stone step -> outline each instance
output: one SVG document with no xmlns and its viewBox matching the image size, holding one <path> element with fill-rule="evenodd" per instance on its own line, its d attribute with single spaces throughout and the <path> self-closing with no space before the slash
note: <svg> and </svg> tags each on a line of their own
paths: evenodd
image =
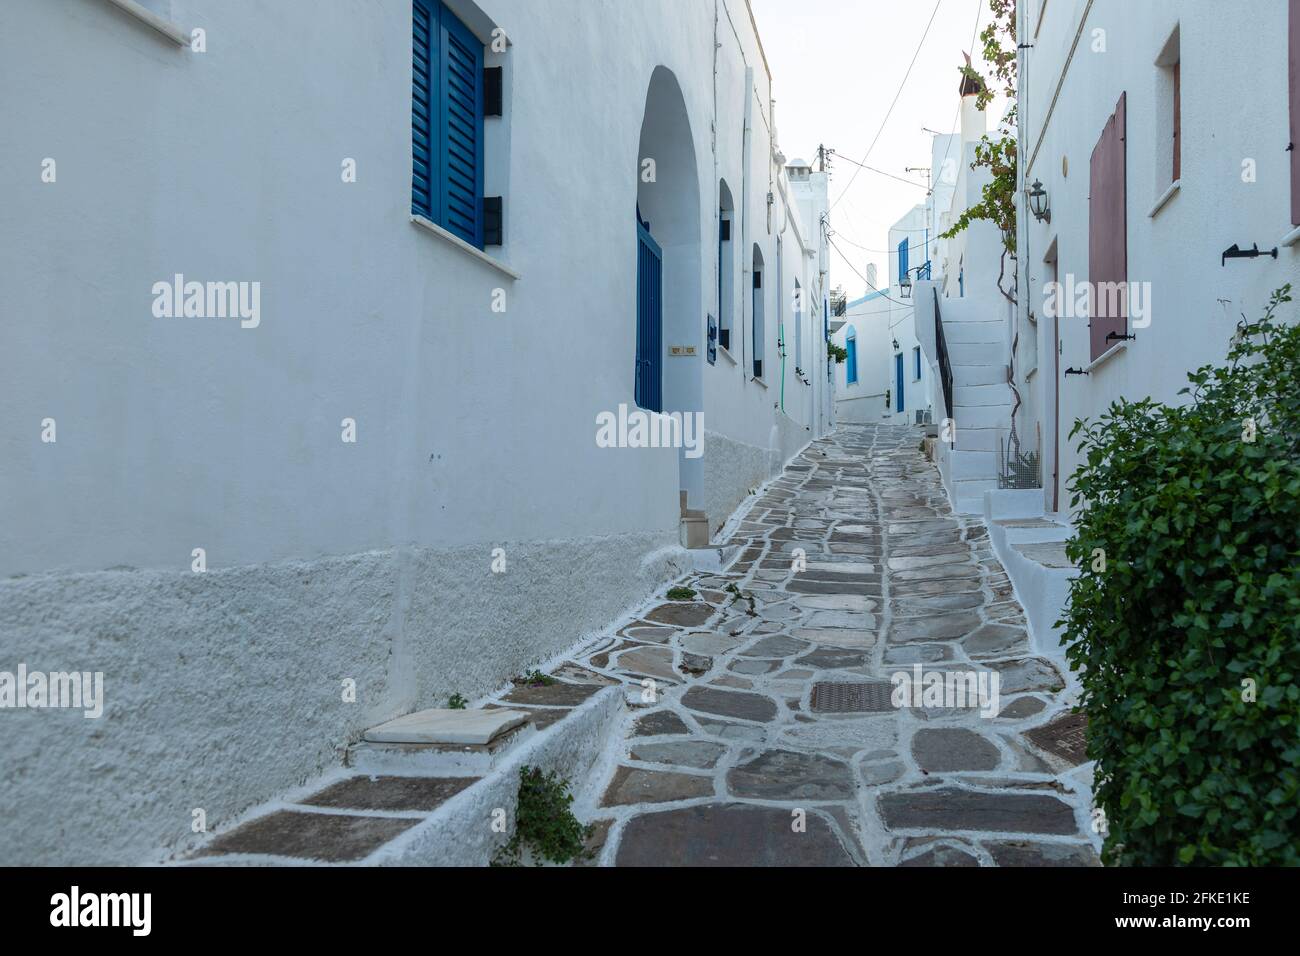
<svg viewBox="0 0 1300 956">
<path fill-rule="evenodd" d="M 1022 543 L 1013 545 L 1014 550 L 1029 560 L 1048 569 L 1073 569 L 1074 565 L 1067 556 L 1064 542 L 1054 542 Z"/>
<path fill-rule="evenodd" d="M 505 809 L 509 818 L 515 811 L 523 766 L 552 770 L 571 781 L 575 794 L 584 797 L 600 757 L 623 723 L 627 712 L 623 688 L 560 683 L 549 687 L 557 699 L 582 701 L 572 708 L 554 707 L 556 719 L 539 729 L 534 719 L 523 725 L 514 724 L 514 717 L 470 711 L 474 722 L 507 727 L 485 744 L 412 743 L 397 738 L 418 739 L 421 721 L 391 722 L 370 733 L 390 739 L 363 742 L 350 750 L 348 764 L 275 801 L 252 811 L 230 828 L 212 835 L 183 864 L 300 866 L 306 863 L 333 865 L 486 866 L 509 836 L 487 825 L 495 809 Z M 455 754 L 492 757 L 476 771 L 442 758 Z M 500 702 L 507 705 L 514 690 Z"/>
</svg>

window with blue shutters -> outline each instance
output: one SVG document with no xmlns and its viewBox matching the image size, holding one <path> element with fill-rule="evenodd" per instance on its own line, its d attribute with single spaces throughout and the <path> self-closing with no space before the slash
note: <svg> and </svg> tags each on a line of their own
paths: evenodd
<svg viewBox="0 0 1300 956">
<path fill-rule="evenodd" d="M 412 139 L 413 147 L 412 212 L 428 219 L 479 249 L 484 247 L 483 155 L 484 121 L 484 44 L 439 0 L 413 0 L 413 26 Z"/>
<path fill-rule="evenodd" d="M 908 250 L 908 240 L 904 239 L 898 246 L 899 276 L 899 284 L 903 284 L 907 277 L 909 271 Z"/>
<path fill-rule="evenodd" d="M 846 384 L 852 384 L 856 383 L 858 379 L 857 356 L 857 347 L 855 335 L 850 334 L 846 341 Z"/>
</svg>

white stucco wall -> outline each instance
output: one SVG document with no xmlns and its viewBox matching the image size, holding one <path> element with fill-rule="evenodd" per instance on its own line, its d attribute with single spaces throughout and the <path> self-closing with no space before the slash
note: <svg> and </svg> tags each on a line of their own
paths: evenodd
<svg viewBox="0 0 1300 956">
<path fill-rule="evenodd" d="M 1080 282 L 1088 277 L 1089 165 L 1091 154 L 1122 92 L 1127 94 L 1127 224 L 1129 281 L 1152 283 L 1151 327 L 1129 330 L 1138 337 L 1088 376 L 1060 378 L 1042 371 L 1053 367 L 1051 321 L 1037 327 L 1038 372 L 1029 383 L 1049 449 L 1053 424 L 1053 388 L 1060 387 L 1059 429 L 1066 434 L 1076 418 L 1097 416 L 1117 396 L 1177 402 L 1189 369 L 1222 360 L 1237 321 L 1259 316 L 1271 291 L 1300 275 L 1300 245 L 1279 248 L 1279 257 L 1221 262 L 1221 253 L 1234 244 L 1272 250 L 1291 229 L 1287 99 L 1287 2 L 1260 0 L 1237 12 L 1206 0 L 1131 3 L 1120 0 L 1050 0 L 1045 4 L 1022 4 L 1020 36 L 1034 48 L 1021 58 L 1020 120 L 1026 154 L 1021 166 L 1025 183 L 1041 180 L 1051 199 L 1051 223 L 1039 223 L 1022 209 L 1020 246 L 1026 278 L 1020 309 L 1042 315 L 1046 251 L 1056 242 L 1061 282 L 1070 273 Z M 1180 190 L 1153 216 L 1154 207 L 1169 181 L 1165 82 L 1156 61 L 1177 27 L 1181 57 L 1182 173 Z M 1060 368 L 1086 368 L 1090 362 L 1087 319 L 1062 318 Z M 1079 462 L 1075 450 L 1061 437 L 1061 502 L 1068 508 L 1067 480 Z M 1243 181 L 1243 163 L 1254 162 L 1255 181 Z"/>
<path fill-rule="evenodd" d="M 678 570 L 679 487 L 696 480 L 708 505 L 724 510 L 814 435 L 779 418 L 772 390 L 705 356 L 705 315 L 716 310 L 717 181 L 725 175 L 739 201 L 745 99 L 753 99 L 748 235 L 772 265 L 784 211 L 770 139 L 770 80 L 746 5 L 651 1 L 601 6 L 498 0 L 454 4 L 479 31 L 498 23 L 513 44 L 504 56 L 506 116 L 486 120 L 486 193 L 505 196 L 506 245 L 488 249 L 517 279 L 410 222 L 410 4 L 172 0 L 167 12 L 182 27 L 206 29 L 206 53 L 180 47 L 103 0 L 5 4 L 0 11 L 0 63 L 25 81 L 0 84 L 0 174 L 9 185 L 0 233 L 0 307 L 9 333 L 0 360 L 7 409 L 0 428 L 0 668 L 104 670 L 106 717 L 4 713 L 0 760 L 17 783 L 0 827 L 3 862 L 137 862 L 188 833 L 191 808 L 204 806 L 211 826 L 314 774 L 365 727 L 460 692 L 472 697 L 570 645 Z M 674 77 L 690 133 L 698 195 L 696 280 L 665 346 L 695 345 L 695 357 L 665 359 L 721 441 L 689 477 L 676 449 L 601 449 L 595 444 L 596 414 L 634 403 L 637 173 L 648 87 L 657 68 Z M 154 318 L 151 286 L 180 272 L 189 280 L 261 282 L 261 324 L 245 329 L 231 319 Z M 816 236 L 791 207 L 785 289 L 800 275 L 824 294 L 796 236 Z M 88 813 L 105 822 L 73 845 L 58 834 Z M 786 418 L 817 423 L 804 397 L 787 389 Z M 777 356 L 776 283 L 770 283 L 766 355 Z M 357 680 L 358 704 L 340 703 L 341 679 Z M 39 440 L 45 418 L 57 420 L 57 443 Z M 505 548 L 507 572 L 489 572 L 495 547 Z M 342 419 L 356 420 L 356 444 L 341 441 Z M 191 572 L 194 548 L 206 550 L 207 573 Z M 57 181 L 41 181 L 45 157 L 57 160 Z M 357 182 L 341 181 L 344 159 L 356 159 Z"/>
</svg>

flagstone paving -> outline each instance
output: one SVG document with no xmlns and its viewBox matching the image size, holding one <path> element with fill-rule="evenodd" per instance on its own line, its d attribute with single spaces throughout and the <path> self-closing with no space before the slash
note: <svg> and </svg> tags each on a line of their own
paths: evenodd
<svg viewBox="0 0 1300 956">
<path fill-rule="evenodd" d="M 1025 618 L 979 520 L 951 514 L 935 468 L 921 457 L 913 427 L 845 426 L 809 447 L 753 504 L 726 542 L 741 547 L 737 561 L 723 573 L 692 575 L 679 583 L 699 592 L 689 602 L 664 602 L 577 658 L 579 665 L 640 690 L 647 703 L 630 717 L 592 819 L 604 841 L 598 860 L 605 865 L 976 866 L 1098 866 L 1090 826 L 1090 769 L 1079 763 L 1080 719 L 1072 717 L 1065 676 L 1029 646 Z M 1001 695 L 992 710 L 927 699 L 899 708 L 888 701 L 891 675 L 917 666 L 967 674 L 998 672 Z M 519 704 L 577 703 L 520 693 Z"/>
</svg>

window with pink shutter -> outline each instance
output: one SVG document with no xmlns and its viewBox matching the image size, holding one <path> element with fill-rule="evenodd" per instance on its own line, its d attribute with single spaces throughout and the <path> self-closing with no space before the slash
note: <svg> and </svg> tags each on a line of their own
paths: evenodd
<svg viewBox="0 0 1300 956">
<path fill-rule="evenodd" d="M 1089 278 L 1092 290 L 1092 299 L 1089 319 L 1091 358 L 1096 359 L 1116 342 L 1106 340 L 1110 333 L 1127 334 L 1127 269 L 1126 94 L 1122 94 L 1115 111 L 1108 120 L 1091 157 L 1089 215 Z"/>
<path fill-rule="evenodd" d="M 1291 217 L 1293 225 L 1300 225 L 1300 0 L 1290 0 L 1289 9 L 1289 88 L 1290 110 Z"/>
</svg>

